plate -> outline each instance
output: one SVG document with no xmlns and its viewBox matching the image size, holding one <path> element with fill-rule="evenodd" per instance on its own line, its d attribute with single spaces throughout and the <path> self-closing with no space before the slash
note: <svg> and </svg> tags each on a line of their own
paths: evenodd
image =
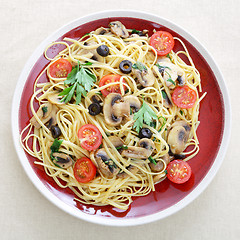
<svg viewBox="0 0 240 240">
<path fill-rule="evenodd" d="M 229 97 L 223 77 L 219 69 L 208 51 L 191 35 L 183 29 L 175 24 L 165 19 L 148 13 L 133 11 L 105 11 L 80 18 L 62 27 L 42 42 L 27 62 L 19 78 L 14 95 L 12 106 L 12 130 L 15 147 L 21 163 L 29 178 L 43 195 L 58 207 L 70 214 L 84 220 L 105 225 L 124 226 L 135 225 L 147 223 L 164 218 L 178 211 L 187 205 L 198 196 L 207 186 L 211 181 L 217 172 L 224 158 L 227 148 L 230 136 L 231 118 L 231 111 Z M 135 198 L 133 202 L 127 211 L 120 210 L 110 206 L 98 207 L 91 205 L 85 205 L 73 200 L 74 196 L 70 189 L 62 189 L 54 182 L 52 178 L 48 177 L 41 166 L 34 165 L 34 158 L 24 152 L 19 142 L 19 136 L 21 131 L 27 124 L 31 116 L 29 105 L 30 96 L 33 92 L 33 85 L 36 78 L 43 68 L 48 64 L 48 60 L 44 58 L 43 53 L 47 45 L 51 42 L 61 40 L 65 37 L 68 37 L 77 39 L 87 33 L 101 26 L 107 27 L 108 23 L 114 20 L 120 20 L 127 28 L 140 30 L 148 29 L 151 36 L 153 29 L 160 30 L 166 30 L 178 37 L 185 43 L 196 67 L 200 71 L 203 91 L 208 93 L 201 103 L 199 118 L 201 122 L 197 132 L 200 143 L 200 151 L 197 156 L 190 160 L 193 174 L 189 181 L 182 185 L 177 185 L 166 180 L 156 185 L 156 191 L 144 197 Z M 62 49 L 62 45 L 58 45 L 48 50 L 48 55 L 54 56 Z M 173 50 L 176 51 L 182 47 L 177 43 Z"/>
</svg>

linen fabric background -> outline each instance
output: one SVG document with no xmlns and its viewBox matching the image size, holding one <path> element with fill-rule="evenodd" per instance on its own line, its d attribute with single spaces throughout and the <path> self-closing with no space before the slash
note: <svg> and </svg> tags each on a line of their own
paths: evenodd
<svg viewBox="0 0 240 240">
<path fill-rule="evenodd" d="M 240 239 L 240 227 L 239 218 L 240 214 L 239 159 L 240 109 L 239 90 L 239 77 L 238 72 L 239 68 L 240 40 L 240 21 L 239 14 L 240 0 L 203 0 L 199 1 L 189 0 L 147 0 L 124 0 L 120 1 L 106 0 L 73 0 L 69 1 L 57 0 L 0 0 L 0 79 L 1 83 L 0 92 L 1 113 L 0 124 L 1 129 L 0 146 L 1 166 L 0 183 L 0 239 L 5 240 L 75 239 L 124 239 L 141 240 L 145 239 L 196 240 L 202 239 L 221 240 L 225 239 L 232 240 Z M 207 189 L 192 203 L 177 213 L 165 219 L 142 226 L 117 228 L 97 225 L 80 220 L 67 214 L 48 201 L 33 185 L 25 173 L 19 161 L 13 145 L 11 129 L 11 104 L 14 91 L 19 75 L 27 60 L 38 45 L 50 34 L 65 24 L 84 15 L 100 11 L 116 9 L 141 10 L 161 16 L 175 23 L 184 28 L 199 40 L 210 52 L 223 73 L 230 94 L 233 114 L 231 139 L 225 159 L 218 173 Z"/>
</svg>

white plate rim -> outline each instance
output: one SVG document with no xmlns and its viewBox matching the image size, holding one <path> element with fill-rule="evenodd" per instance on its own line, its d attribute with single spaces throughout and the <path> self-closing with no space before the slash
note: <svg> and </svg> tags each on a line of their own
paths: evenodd
<svg viewBox="0 0 240 240">
<path fill-rule="evenodd" d="M 78 218 L 94 223 L 111 226 L 130 226 L 144 224 L 162 219 L 175 213 L 189 204 L 203 192 L 213 179 L 220 167 L 226 154 L 227 148 L 230 140 L 232 115 L 229 94 L 222 73 L 211 55 L 203 45 L 189 33 L 181 27 L 170 21 L 156 15 L 149 13 L 140 11 L 128 10 L 111 10 L 107 11 L 97 12 L 77 19 L 63 26 L 46 38 L 35 50 L 26 63 L 19 77 L 12 100 L 11 125 L 12 123 L 12 135 L 16 151 L 19 159 L 27 175 L 38 190 L 50 201 L 55 205 L 64 211 Z M 90 215 L 70 206 L 63 202 L 47 189 L 46 187 L 37 176 L 33 170 L 20 144 L 19 137 L 19 104 L 26 80 L 30 73 L 32 68 L 44 51 L 46 46 L 60 37 L 69 31 L 85 23 L 107 17 L 129 17 L 138 18 L 155 22 L 167 27 L 179 34 L 192 44 L 197 49 L 207 62 L 212 70 L 217 80 L 222 93 L 225 111 L 224 118 L 225 119 L 222 140 L 220 147 L 214 162 L 206 175 L 191 193 L 174 205 L 157 213 L 141 217 L 123 218 L 111 218 L 94 215 Z"/>
</svg>

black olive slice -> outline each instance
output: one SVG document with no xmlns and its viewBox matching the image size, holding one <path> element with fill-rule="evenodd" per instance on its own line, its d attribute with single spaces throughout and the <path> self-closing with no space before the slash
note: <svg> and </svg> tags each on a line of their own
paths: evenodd
<svg viewBox="0 0 240 240">
<path fill-rule="evenodd" d="M 139 133 L 139 138 L 142 138 L 140 139 L 145 138 L 149 138 L 150 139 L 151 138 L 153 133 L 152 133 L 150 129 L 146 128 L 142 128 Z"/>
<path fill-rule="evenodd" d="M 59 127 L 55 125 L 53 126 L 52 126 L 50 130 L 51 130 L 52 135 L 54 139 L 59 137 L 61 135 L 61 131 Z"/>
<path fill-rule="evenodd" d="M 102 45 L 97 48 L 97 53 L 101 56 L 105 57 L 108 56 L 109 52 L 109 48 L 105 45 Z"/>
<path fill-rule="evenodd" d="M 119 67 L 119 68 L 121 72 L 127 74 L 131 73 L 132 69 L 132 65 L 131 61 L 128 60 L 124 60 L 120 62 Z"/>
<path fill-rule="evenodd" d="M 89 112 L 90 115 L 95 116 L 99 114 L 101 112 L 101 108 L 100 104 L 95 102 L 95 103 L 90 104 L 88 108 Z"/>
</svg>

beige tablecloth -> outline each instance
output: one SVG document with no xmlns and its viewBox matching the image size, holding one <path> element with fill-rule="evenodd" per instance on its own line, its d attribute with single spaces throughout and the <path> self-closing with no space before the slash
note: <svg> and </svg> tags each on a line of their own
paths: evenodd
<svg viewBox="0 0 240 240">
<path fill-rule="evenodd" d="M 240 19 L 239 14 L 240 0 L 203 0 L 199 1 L 189 0 L 161 0 L 126 0 L 118 1 L 104 0 L 100 1 L 86 0 L 73 0 L 69 1 L 57 0 L 0 0 L 0 80 L 2 85 L 0 89 L 1 116 L 0 121 L 1 132 L 0 143 L 1 168 L 0 179 L 0 239 L 4 240 L 11 239 L 22 239 L 26 240 L 39 239 L 124 239 L 143 240 L 147 239 L 192 240 L 204 239 L 219 240 L 235 240 L 240 239 L 240 177 L 239 141 L 240 127 L 240 107 L 239 92 L 240 77 L 237 72 L 239 68 L 240 40 Z M 41 195 L 29 180 L 22 168 L 15 152 L 12 139 L 10 117 L 12 97 L 20 73 L 29 57 L 42 40 L 58 28 L 72 20 L 93 12 L 120 8 L 140 10 L 159 15 L 176 23 L 194 35 L 210 51 L 223 73 L 230 92 L 233 114 L 233 128 L 230 144 L 224 161 L 218 173 L 207 189 L 191 204 L 176 214 L 163 220 L 142 226 L 121 228 L 113 227 L 106 227 L 89 223 L 72 217 L 56 207 Z"/>
</svg>

